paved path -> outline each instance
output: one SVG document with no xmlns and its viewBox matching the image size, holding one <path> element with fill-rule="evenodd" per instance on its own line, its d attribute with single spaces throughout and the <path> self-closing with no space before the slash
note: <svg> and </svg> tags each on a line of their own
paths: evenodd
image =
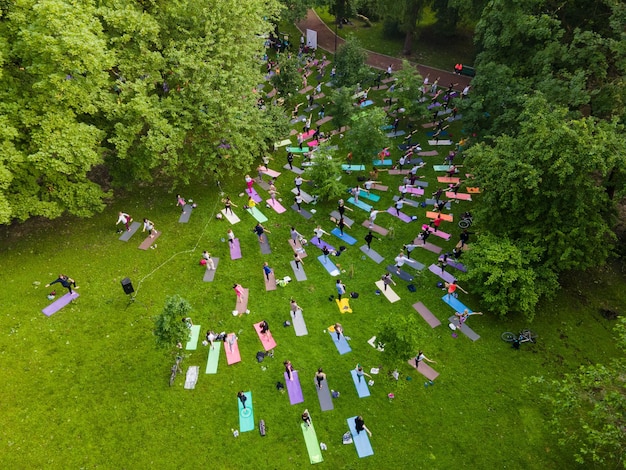
<svg viewBox="0 0 626 470">
<path fill-rule="evenodd" d="M 306 30 L 309 29 L 317 31 L 317 37 L 318 47 L 334 54 L 335 46 L 335 34 L 319 17 L 314 10 L 309 9 L 306 18 L 295 25 L 302 33 L 306 35 Z M 424 77 L 430 75 L 430 83 L 440 76 L 439 85 L 444 88 L 450 83 L 459 83 L 455 88 L 461 89 L 470 84 L 471 78 L 459 75 L 446 71 L 418 64 L 416 66 L 420 74 Z M 365 51 L 368 53 L 367 65 L 384 71 L 391 64 L 394 70 L 399 70 L 402 66 L 402 60 L 394 57 L 369 51 Z M 337 37 L 336 40 L 337 47 L 346 42 L 341 37 Z"/>
</svg>

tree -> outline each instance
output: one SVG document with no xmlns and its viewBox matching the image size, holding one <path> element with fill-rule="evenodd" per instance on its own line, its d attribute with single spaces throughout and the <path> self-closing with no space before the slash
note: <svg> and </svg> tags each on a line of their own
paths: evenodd
<svg viewBox="0 0 626 470">
<path fill-rule="evenodd" d="M 398 98 L 397 107 L 405 109 L 405 116 L 412 118 L 421 118 L 428 114 L 427 106 L 427 102 L 420 102 L 419 98 L 421 94 L 419 90 L 424 82 L 416 67 L 406 60 L 403 60 L 401 69 L 395 73 L 396 83 L 396 90 L 393 95 Z"/>
<path fill-rule="evenodd" d="M 380 108 L 374 107 L 370 107 L 359 110 L 351 116 L 351 126 L 346 135 L 345 143 L 347 148 L 353 153 L 353 162 L 361 164 L 371 164 L 376 155 L 384 148 L 389 146 L 390 140 L 382 130 L 387 123 L 387 118 L 385 112 Z"/>
<path fill-rule="evenodd" d="M 417 32 L 417 22 L 425 6 L 432 2 L 429 0 L 404 0 L 399 2 L 395 0 L 386 0 L 379 3 L 380 12 L 386 17 L 388 22 L 396 18 L 399 23 L 401 31 L 405 34 L 403 49 L 402 54 L 409 55 L 412 53 L 414 40 Z"/>
<path fill-rule="evenodd" d="M 581 365 L 576 372 L 565 374 L 563 379 L 547 381 L 542 377 L 531 378 L 531 383 L 544 390 L 540 396 L 549 406 L 553 432 L 560 437 L 559 443 L 575 449 L 575 458 L 578 463 L 588 466 L 602 466 L 602 468 L 613 468 L 624 467 L 626 451 L 626 360 L 621 356 L 607 364 Z M 618 338 L 618 347 L 626 353 L 626 318 L 621 317 L 615 328 Z"/>
<path fill-rule="evenodd" d="M 190 330 L 186 323 L 182 320 L 188 317 L 192 309 L 191 305 L 184 299 L 178 295 L 167 297 L 162 313 L 154 317 L 154 331 L 157 347 L 166 349 L 175 347 L 179 344 L 184 344 L 190 340 Z"/>
<path fill-rule="evenodd" d="M 518 313 L 523 315 L 529 320 L 533 319 L 536 305 L 541 298 L 550 294 L 558 287 L 556 276 L 551 270 L 538 266 L 538 258 L 537 249 L 531 245 L 518 247 L 512 241 L 505 237 L 498 237 L 488 233 L 480 236 L 472 245 L 472 249 L 466 252 L 463 257 L 464 263 L 467 267 L 467 272 L 458 277 L 471 285 L 472 293 L 480 296 L 482 306 L 489 312 L 503 317 L 508 314 Z"/>
<path fill-rule="evenodd" d="M 353 92 L 347 87 L 341 87 L 333 90 L 330 97 L 331 105 L 328 114 L 333 116 L 333 121 L 339 128 L 350 123 L 350 119 L 356 108 L 354 104 Z"/>
<path fill-rule="evenodd" d="M 413 313 L 407 312 L 406 314 L 400 315 L 386 315 L 380 318 L 377 324 L 377 342 L 384 345 L 383 360 L 392 367 L 396 367 L 400 363 L 404 363 L 409 359 L 414 356 L 418 348 L 420 337 L 419 338 L 420 326 Z"/>
<path fill-rule="evenodd" d="M 305 170 L 305 176 L 313 182 L 312 194 L 316 195 L 321 201 L 325 201 L 338 198 L 345 194 L 347 186 L 341 182 L 342 177 L 341 162 L 334 159 L 326 144 L 322 145 L 319 150 L 314 153 L 313 165 L 309 167 Z"/>
<path fill-rule="evenodd" d="M 335 58 L 336 76 L 334 80 L 335 84 L 340 87 L 353 87 L 358 83 L 362 83 L 367 78 L 369 71 L 366 66 L 367 54 L 361 46 L 360 42 L 354 35 L 349 35 L 344 43 L 338 49 Z"/>
<path fill-rule="evenodd" d="M 515 137 L 504 135 L 495 138 L 492 146 L 482 142 L 466 151 L 466 164 L 475 175 L 477 185 L 482 188 L 481 203 L 475 212 L 477 222 L 488 231 L 499 237 L 507 237 L 517 245 L 535 247 L 540 264 L 558 273 L 570 269 L 582 270 L 605 262 L 614 244 L 615 238 L 612 228 L 616 215 L 615 202 L 609 199 L 605 185 L 612 172 L 617 171 L 623 175 L 626 161 L 626 148 L 622 135 L 622 127 L 616 123 L 597 122 L 594 118 L 568 119 L 567 109 L 551 106 L 541 93 L 526 98 L 525 107 L 518 119 L 518 131 Z M 623 176 L 616 179 L 623 183 Z"/>
<path fill-rule="evenodd" d="M 302 85 L 302 78 L 299 71 L 300 65 L 297 55 L 292 57 L 286 54 L 281 54 L 278 58 L 278 68 L 279 72 L 272 76 L 271 81 L 272 84 L 276 89 L 286 100 L 290 102 L 297 91 Z"/>
</svg>

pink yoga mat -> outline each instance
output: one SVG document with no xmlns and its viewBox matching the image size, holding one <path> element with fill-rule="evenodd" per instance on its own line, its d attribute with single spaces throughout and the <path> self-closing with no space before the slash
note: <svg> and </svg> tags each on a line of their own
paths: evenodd
<svg viewBox="0 0 626 470">
<path fill-rule="evenodd" d="M 242 257 L 240 245 L 239 241 L 236 237 L 232 243 L 229 242 L 230 255 L 232 260 L 241 259 Z"/>
<path fill-rule="evenodd" d="M 140 244 L 138 248 L 142 250 L 148 250 L 149 247 L 160 237 L 161 233 L 159 230 L 159 232 L 153 231 L 154 237 L 150 238 L 152 237 L 149 236 Z"/>
<path fill-rule="evenodd" d="M 298 253 L 301 259 L 305 258 L 307 255 L 306 251 L 305 251 L 300 242 L 301 241 L 295 240 L 295 246 L 293 240 L 289 239 L 288 242 L 290 246 L 296 254 L 297 253 Z"/>
<path fill-rule="evenodd" d="M 226 355 L 228 365 L 232 365 L 232 364 L 240 362 L 241 360 L 238 344 L 235 333 L 231 333 L 227 335 L 227 339 L 224 343 L 224 348 Z M 230 341 L 233 341 L 232 348 L 232 352 L 231 349 Z"/>
<path fill-rule="evenodd" d="M 275 212 L 279 214 L 282 213 L 286 212 L 286 210 L 277 200 L 269 198 L 266 202 L 271 208 L 275 210 Z"/>
<path fill-rule="evenodd" d="M 74 292 L 71 294 L 68 292 L 45 308 L 41 311 L 48 317 L 60 310 L 62 308 L 66 306 L 72 301 L 79 297 L 78 293 Z"/>
<path fill-rule="evenodd" d="M 438 246 L 428 242 L 424 243 L 418 238 L 417 238 L 412 242 L 416 245 L 421 248 L 423 248 L 431 252 L 438 254 L 442 251 L 442 248 Z"/>
<path fill-rule="evenodd" d="M 276 290 L 277 286 L 276 285 L 276 281 L 274 272 L 269 273 L 269 281 L 264 271 L 262 271 L 265 284 L 266 291 L 272 291 Z"/>
<path fill-rule="evenodd" d="M 370 230 L 383 236 L 385 236 L 388 234 L 388 230 L 375 224 L 371 224 L 369 220 L 365 220 L 362 224 L 363 227 L 365 227 Z"/>
<path fill-rule="evenodd" d="M 268 331 L 267 336 L 261 333 L 261 329 L 260 326 L 261 322 L 259 322 L 254 324 L 254 327 L 261 342 L 266 351 L 269 351 L 275 348 L 277 344 L 272 335 L 270 330 Z"/>
<path fill-rule="evenodd" d="M 434 328 L 441 325 L 441 323 L 430 311 L 422 302 L 417 302 L 419 303 L 413 304 L 413 307 L 432 328 Z"/>
<path fill-rule="evenodd" d="M 425 377 L 430 380 L 435 380 L 440 374 L 437 372 L 428 365 L 423 362 L 425 361 L 420 361 L 418 367 L 416 367 L 415 357 L 413 358 L 408 361 L 408 364 L 414 368 L 419 372 Z"/>
<path fill-rule="evenodd" d="M 424 195 L 424 189 L 422 188 L 412 188 L 410 187 L 406 188 L 402 186 L 401 185 L 398 189 L 401 193 L 402 191 L 402 189 L 405 188 L 407 193 L 421 196 Z"/>
<path fill-rule="evenodd" d="M 447 241 L 448 240 L 450 239 L 451 235 L 440 230 L 434 231 L 434 228 L 428 226 L 428 225 L 424 224 L 422 227 L 423 230 L 429 229 L 432 236 L 435 236 L 443 239 Z"/>
<path fill-rule="evenodd" d="M 441 183 L 450 183 L 455 184 L 460 182 L 460 178 L 456 177 L 438 177 L 437 180 Z"/>
</svg>

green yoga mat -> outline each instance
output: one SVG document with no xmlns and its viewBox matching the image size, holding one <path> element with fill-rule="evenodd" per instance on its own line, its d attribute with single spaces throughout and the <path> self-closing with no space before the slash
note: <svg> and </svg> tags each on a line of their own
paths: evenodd
<svg viewBox="0 0 626 470">
<path fill-rule="evenodd" d="M 201 326 L 199 325 L 193 325 L 190 329 L 190 339 L 186 345 L 185 349 L 188 350 L 196 350 Z"/>
<path fill-rule="evenodd" d="M 216 374 L 218 366 L 219 358 L 222 346 L 222 341 L 216 341 L 212 344 L 214 349 L 209 348 L 208 356 L 207 365 L 205 373 L 208 374 Z"/>
<path fill-rule="evenodd" d="M 255 207 L 253 207 L 246 210 L 251 215 L 260 223 L 264 223 L 268 221 L 267 217 L 258 209 Z"/>
<path fill-rule="evenodd" d="M 286 147 L 286 151 L 288 152 L 295 153 L 306 153 L 310 152 L 310 151 L 309 147 L 303 146 L 302 150 L 298 147 Z"/>
<path fill-rule="evenodd" d="M 253 408 L 252 401 L 252 396 L 250 391 L 246 392 L 243 394 L 247 397 L 246 404 L 246 408 L 244 409 L 242 404 L 238 397 L 236 397 L 238 403 L 239 417 L 239 422 L 240 432 L 248 432 L 254 430 L 255 427 L 254 422 Z"/>
<path fill-rule="evenodd" d="M 319 463 L 323 461 L 322 455 L 317 436 L 312 421 L 310 426 L 308 426 L 303 422 L 301 426 L 311 465 L 312 464 Z"/>
<path fill-rule="evenodd" d="M 447 171 L 450 169 L 450 165 L 433 165 L 434 171 Z"/>
</svg>

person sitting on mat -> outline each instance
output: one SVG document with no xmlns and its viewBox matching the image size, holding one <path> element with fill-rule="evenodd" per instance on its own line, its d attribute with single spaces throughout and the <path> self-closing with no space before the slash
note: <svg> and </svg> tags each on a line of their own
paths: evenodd
<svg viewBox="0 0 626 470">
<path fill-rule="evenodd" d="M 355 418 L 355 428 L 357 432 L 359 435 L 361 431 L 365 430 L 371 438 L 372 434 L 370 431 L 365 425 L 363 418 L 360 415 Z"/>
<path fill-rule="evenodd" d="M 291 361 L 287 360 L 285 361 L 284 362 L 285 370 L 287 374 L 288 379 L 291 381 L 293 381 L 293 372 L 294 370 Z"/>
<path fill-rule="evenodd" d="M 302 415 L 302 420 L 307 428 L 311 426 L 311 419 L 308 410 L 309 409 L 305 409 Z"/>
<path fill-rule="evenodd" d="M 63 274 L 59 274 L 58 278 L 55 280 L 45 285 L 47 286 L 44 287 L 48 287 L 56 283 L 60 283 L 63 287 L 67 288 L 69 292 L 69 294 L 73 294 L 72 286 L 76 289 L 80 288 L 76 284 L 75 280 Z"/>
<path fill-rule="evenodd" d="M 363 367 L 359 364 L 357 364 L 355 368 L 359 384 L 360 383 L 364 375 L 370 378 L 371 380 L 371 376 L 368 374 L 364 372 Z"/>
<path fill-rule="evenodd" d="M 326 381 L 326 374 L 324 373 L 322 368 L 318 368 L 318 369 L 315 375 L 316 382 L 319 389 L 322 389 L 322 383 L 325 379 Z"/>
<path fill-rule="evenodd" d="M 267 321 L 263 320 L 260 324 L 260 333 L 267 337 L 269 332 L 269 326 Z"/>
<path fill-rule="evenodd" d="M 241 402 L 244 409 L 246 408 L 246 403 L 247 397 L 244 393 L 243 391 L 239 391 L 237 395 L 238 398 Z"/>
</svg>

